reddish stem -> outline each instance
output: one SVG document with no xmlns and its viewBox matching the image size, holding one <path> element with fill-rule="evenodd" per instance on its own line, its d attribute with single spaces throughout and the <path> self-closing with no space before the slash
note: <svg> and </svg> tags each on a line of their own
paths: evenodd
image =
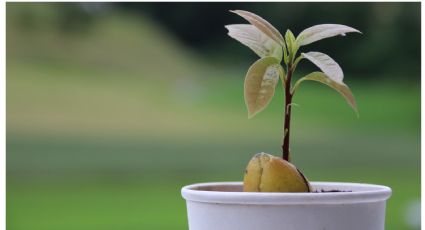
<svg viewBox="0 0 425 230">
<path fill-rule="evenodd" d="M 290 130 L 291 110 L 292 97 L 291 90 L 291 86 L 292 70 L 291 66 L 288 66 L 288 71 L 285 82 L 285 105 L 284 124 L 283 135 L 284 135 L 283 139 L 282 152 L 282 156 L 284 160 L 289 161 L 290 150 L 289 146 L 290 140 Z"/>
</svg>

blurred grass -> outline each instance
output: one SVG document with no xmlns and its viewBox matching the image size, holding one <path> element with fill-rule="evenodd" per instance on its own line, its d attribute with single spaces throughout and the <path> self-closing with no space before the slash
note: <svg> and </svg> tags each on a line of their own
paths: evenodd
<svg viewBox="0 0 425 230">
<path fill-rule="evenodd" d="M 21 30 L 14 23 L 13 14 L 8 14 L 7 44 L 7 224 L 9 229 L 187 229 L 185 205 L 178 189 L 185 184 L 203 181 L 215 181 L 240 180 L 246 163 L 254 153 L 261 151 L 280 154 L 283 97 L 279 89 L 269 108 L 251 120 L 247 119 L 243 101 L 243 77 L 245 69 L 214 69 L 214 63 L 207 63 L 178 44 L 172 37 L 149 20 L 137 20 L 129 16 L 117 15 L 104 16 L 92 31 L 72 37 L 58 33 L 51 29 L 31 31 Z M 356 77 L 346 72 L 346 80 L 353 90 L 359 104 L 360 118 L 356 116 L 337 93 L 316 83 L 308 83 L 301 87 L 294 100 L 301 106 L 294 108 L 292 142 L 293 160 L 309 179 L 325 181 L 347 181 L 383 184 L 393 187 L 394 194 L 388 203 L 387 230 L 410 229 L 403 217 L 407 204 L 420 197 L 420 95 L 419 76 L 416 82 L 406 81 L 401 75 L 398 82 L 355 81 Z"/>
</svg>

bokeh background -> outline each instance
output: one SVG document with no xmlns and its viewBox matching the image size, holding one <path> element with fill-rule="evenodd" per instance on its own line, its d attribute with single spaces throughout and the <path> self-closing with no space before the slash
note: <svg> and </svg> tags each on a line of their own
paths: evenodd
<svg viewBox="0 0 425 230">
<path fill-rule="evenodd" d="M 225 24 L 245 23 L 243 19 L 228 12 L 231 8 L 248 10 L 263 16 L 284 33 L 287 27 L 297 34 L 307 27 L 322 23 L 346 24 L 361 30 L 363 34 L 350 34 L 345 37 L 330 38 L 306 47 L 302 51 L 322 51 L 333 57 L 345 70 L 345 80 L 356 96 L 360 113 L 359 119 L 338 93 L 327 87 L 313 82 L 304 83 L 293 101 L 301 106 L 293 109 L 292 140 L 293 161 L 312 181 L 342 181 L 376 183 L 391 186 L 394 192 L 387 206 L 387 230 L 420 229 L 420 3 L 7 3 L 7 226 L 9 230 L 187 229 L 185 202 L 180 195 L 180 187 L 190 183 L 212 181 L 241 181 L 246 163 L 253 154 L 262 151 L 279 155 L 282 134 L 283 96 L 280 88 L 269 107 L 255 118 L 248 120 L 243 98 L 243 80 L 247 69 L 257 58 L 253 52 L 226 35 Z M 303 61 L 295 78 L 316 69 L 313 65 Z"/>
</svg>

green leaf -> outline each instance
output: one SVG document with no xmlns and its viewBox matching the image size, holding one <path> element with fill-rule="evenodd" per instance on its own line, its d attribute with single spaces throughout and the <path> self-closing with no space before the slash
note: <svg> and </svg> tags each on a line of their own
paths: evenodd
<svg viewBox="0 0 425 230">
<path fill-rule="evenodd" d="M 228 35 L 238 41 L 252 49 L 256 54 L 262 58 L 271 56 L 276 57 L 279 61 L 282 60 L 283 53 L 282 46 L 269 37 L 254 26 L 247 24 L 236 24 L 232 25 L 228 25 L 224 27 L 228 29 Z"/>
<path fill-rule="evenodd" d="M 351 27 L 343 25 L 337 24 L 322 24 L 320 25 L 316 25 L 306 29 L 300 33 L 297 37 L 296 41 L 300 47 L 301 46 L 306 45 L 326 38 L 333 37 L 339 35 L 345 36 L 346 33 L 354 32 L 361 33 L 360 31 Z"/>
<path fill-rule="evenodd" d="M 302 55 L 298 56 L 296 59 L 295 58 L 292 68 L 294 72 L 298 64 L 304 57 Z"/>
<path fill-rule="evenodd" d="M 337 82 L 333 80 L 328 76 L 324 73 L 320 72 L 313 72 L 299 79 L 295 84 L 292 90 L 292 93 L 294 93 L 302 82 L 308 80 L 320 82 L 329 86 L 337 91 L 345 98 L 347 102 L 353 109 L 357 114 L 358 115 L 357 107 L 355 99 L 351 91 L 347 85 L 342 82 Z"/>
<path fill-rule="evenodd" d="M 283 59 L 285 64 L 288 65 L 289 61 L 289 55 L 286 48 L 285 50 L 284 48 Z"/>
<path fill-rule="evenodd" d="M 317 66 L 331 79 L 336 82 L 338 82 L 342 83 L 343 79 L 343 72 L 339 65 L 331 58 L 327 55 L 319 52 L 310 52 L 306 53 L 302 53 L 301 56 L 309 60 Z"/>
<path fill-rule="evenodd" d="M 242 17 L 257 28 L 279 44 L 284 45 L 284 42 L 283 37 L 278 30 L 274 27 L 268 22 L 259 16 L 253 13 L 247 11 L 239 10 L 231 10 L 230 12 L 234 13 Z"/>
<path fill-rule="evenodd" d="M 294 59 L 294 57 L 298 49 L 299 48 L 297 43 L 296 42 L 295 35 L 294 37 L 293 33 L 289 30 L 288 29 L 285 35 L 285 39 L 287 47 L 287 49 L 289 53 L 289 58 L 288 62 L 292 62 Z"/>
<path fill-rule="evenodd" d="M 248 111 L 248 117 L 251 118 L 252 117 L 264 109 L 269 103 L 274 95 L 275 89 L 279 79 L 279 75 L 283 73 L 283 70 L 280 65 L 278 60 L 273 57 L 265 57 L 255 62 L 249 69 L 246 75 L 244 86 L 244 95 L 245 101 Z"/>
</svg>

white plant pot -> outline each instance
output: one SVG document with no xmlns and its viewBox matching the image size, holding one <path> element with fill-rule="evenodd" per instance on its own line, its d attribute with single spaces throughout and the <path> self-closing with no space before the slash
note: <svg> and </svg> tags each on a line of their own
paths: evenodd
<svg viewBox="0 0 425 230">
<path fill-rule="evenodd" d="M 205 183 L 189 185 L 182 188 L 182 196 L 186 199 L 187 205 L 189 229 L 194 230 L 384 230 L 386 200 L 391 196 L 391 188 L 383 186 L 369 184 L 349 183 L 311 182 L 313 191 L 330 190 L 339 190 L 348 192 L 286 193 L 274 193 L 242 192 L 242 182 L 220 182 L 218 183 Z"/>
</svg>

